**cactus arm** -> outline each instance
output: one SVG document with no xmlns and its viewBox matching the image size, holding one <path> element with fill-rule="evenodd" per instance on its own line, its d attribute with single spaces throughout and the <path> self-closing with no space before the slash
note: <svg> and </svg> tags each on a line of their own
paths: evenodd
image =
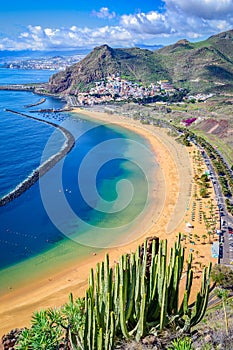
<svg viewBox="0 0 233 350">
<path fill-rule="evenodd" d="M 135 336 L 137 342 L 138 341 L 143 337 L 145 332 L 146 316 L 146 294 L 143 294 L 141 302 L 140 318 L 139 318 L 137 330 L 136 337 Z"/>
<path fill-rule="evenodd" d="M 103 350 L 103 331 L 101 327 L 99 330 L 99 332 L 97 338 L 97 350 Z M 89 349 L 92 350 L 94 349 Z"/>
<path fill-rule="evenodd" d="M 123 287 L 124 286 L 120 285 L 120 321 L 121 329 L 122 333 L 126 340 L 130 338 L 130 335 L 127 329 L 125 317 L 125 300 Z"/>
<path fill-rule="evenodd" d="M 167 314 L 167 300 L 168 294 L 167 283 L 167 275 L 165 275 L 164 283 L 163 288 L 162 298 L 161 303 L 160 320 L 160 329 L 161 331 L 164 327 L 166 322 Z"/>
</svg>

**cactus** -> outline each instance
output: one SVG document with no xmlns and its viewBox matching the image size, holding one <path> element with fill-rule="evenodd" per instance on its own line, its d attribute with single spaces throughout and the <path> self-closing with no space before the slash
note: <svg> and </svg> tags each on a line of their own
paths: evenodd
<svg viewBox="0 0 233 350">
<path fill-rule="evenodd" d="M 152 327 L 160 330 L 171 325 L 182 332 L 187 332 L 202 319 L 207 307 L 210 283 L 210 273 L 211 265 L 203 271 L 202 283 L 200 291 L 197 295 L 195 303 L 190 307 L 189 300 L 193 280 L 192 261 L 192 255 L 189 255 L 186 268 L 186 282 L 182 300 L 179 300 L 180 281 L 182 276 L 184 265 L 184 250 L 180 243 L 180 236 L 168 255 L 166 241 L 157 242 L 145 241 L 142 247 L 138 247 L 135 253 L 122 255 L 117 264 L 112 268 L 109 263 L 109 256 L 106 255 L 104 262 L 97 264 L 95 271 L 91 268 L 89 279 L 89 284 L 85 298 L 74 301 L 71 294 L 69 303 L 64 306 L 61 312 L 61 321 L 58 320 L 59 316 L 57 312 L 46 312 L 42 314 L 46 322 L 53 323 L 60 333 L 65 331 L 70 340 L 71 345 L 74 350 L 114 350 L 115 335 L 128 339 L 133 338 L 138 341 L 149 332 Z M 31 338 L 27 342 L 33 342 L 36 335 L 34 333 L 41 325 L 38 318 L 35 318 L 29 333 Z M 44 339 L 49 338 L 46 333 Z"/>
<path fill-rule="evenodd" d="M 126 339 L 130 339 L 130 335 L 127 329 L 126 321 L 125 316 L 125 295 L 123 285 L 120 285 L 120 292 L 119 296 L 120 302 L 120 322 L 121 330 L 123 335 Z"/>
<path fill-rule="evenodd" d="M 210 283 L 210 279 L 211 263 L 208 268 L 208 270 L 205 266 L 203 273 L 202 284 L 201 291 L 197 296 L 197 300 L 194 309 L 192 313 L 191 323 L 191 327 L 192 327 L 200 322 L 204 315 L 208 304 L 208 300 Z"/>
<path fill-rule="evenodd" d="M 160 310 L 160 320 L 159 327 L 161 331 L 164 327 L 166 323 L 167 311 L 167 301 L 168 297 L 167 280 L 167 276 L 165 273 L 165 277 L 163 281 L 164 282 L 162 290 L 162 296 Z"/>
<path fill-rule="evenodd" d="M 179 238 L 171 250 L 169 260 L 167 250 L 167 241 L 161 241 L 158 248 L 157 241 L 152 242 L 149 262 L 147 251 L 148 244 L 146 240 L 142 247 L 138 247 L 135 253 L 122 255 L 113 270 L 109 265 L 109 258 L 107 254 L 104 262 L 97 264 L 95 273 L 91 269 L 89 280 L 89 287 L 87 291 L 85 304 L 86 318 L 83 341 L 81 345 L 76 342 L 76 348 L 85 350 L 94 349 L 102 349 L 109 350 L 114 348 L 114 339 L 116 333 L 127 339 L 134 338 L 138 341 L 153 327 L 160 329 L 169 326 L 169 322 L 173 322 L 184 331 L 188 330 L 201 320 L 207 307 L 210 276 L 210 268 L 204 270 L 201 291 L 197 294 L 196 301 L 192 309 L 188 304 L 193 279 L 192 264 L 192 255 L 188 257 L 186 279 L 186 287 L 183 298 L 179 303 L 179 288 L 184 266 L 184 251 Z M 71 339 L 74 343 L 74 335 Z"/>
</svg>

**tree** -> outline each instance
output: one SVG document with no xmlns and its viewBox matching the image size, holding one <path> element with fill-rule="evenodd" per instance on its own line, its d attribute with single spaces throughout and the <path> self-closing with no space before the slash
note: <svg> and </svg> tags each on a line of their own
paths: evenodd
<svg viewBox="0 0 233 350">
<path fill-rule="evenodd" d="M 212 233 L 213 232 L 209 231 L 207 233 L 209 237 L 209 243 L 211 243 L 210 237 Z"/>
<path fill-rule="evenodd" d="M 202 236 L 202 237 L 204 241 L 203 245 L 204 243 L 205 245 L 205 239 L 206 241 L 207 237 L 204 233 Z"/>
<path fill-rule="evenodd" d="M 200 190 L 200 195 L 202 198 L 206 198 L 208 196 L 208 192 L 206 188 L 205 187 L 201 187 Z"/>
<path fill-rule="evenodd" d="M 186 244 L 187 234 L 182 234 L 182 240 L 186 241 L 185 242 Z"/>
<path fill-rule="evenodd" d="M 205 188 L 208 188 L 209 184 L 208 186 L 209 180 L 208 175 L 206 174 L 202 174 L 200 178 L 202 186 Z"/>
<path fill-rule="evenodd" d="M 231 268 L 227 266 L 223 265 L 216 264 L 213 269 L 211 275 L 212 280 L 219 286 L 226 289 L 233 289 L 233 272 Z"/>
</svg>

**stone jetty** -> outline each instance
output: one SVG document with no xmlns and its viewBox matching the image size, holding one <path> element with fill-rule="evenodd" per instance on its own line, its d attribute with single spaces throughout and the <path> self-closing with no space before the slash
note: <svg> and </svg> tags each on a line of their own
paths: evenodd
<svg viewBox="0 0 233 350">
<path fill-rule="evenodd" d="M 63 127 L 50 121 L 43 120 L 39 118 L 32 116 L 16 111 L 10 109 L 6 109 L 6 111 L 16 114 L 41 122 L 48 124 L 60 130 L 64 136 L 65 136 L 66 140 L 61 149 L 57 153 L 52 156 L 31 173 L 28 178 L 18 185 L 16 188 L 0 199 L 0 206 L 3 206 L 18 197 L 31 187 L 41 177 L 47 172 L 65 156 L 71 151 L 75 144 L 75 139 L 73 135 L 69 131 Z"/>
<path fill-rule="evenodd" d="M 24 106 L 25 108 L 29 108 L 32 107 L 37 106 L 44 103 L 46 100 L 46 98 L 41 98 L 39 101 L 33 104 L 29 104 Z"/>
</svg>

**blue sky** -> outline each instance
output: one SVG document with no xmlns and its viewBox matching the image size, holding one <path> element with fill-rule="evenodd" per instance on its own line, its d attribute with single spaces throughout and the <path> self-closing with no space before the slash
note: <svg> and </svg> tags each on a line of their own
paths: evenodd
<svg viewBox="0 0 233 350">
<path fill-rule="evenodd" d="M 114 47 L 128 47 L 140 45 L 164 45 L 176 42 L 177 40 L 185 38 L 191 41 L 195 41 L 204 39 L 211 35 L 233 28 L 233 0 L 136 0 L 132 1 L 126 0 L 87 0 L 65 0 L 61 2 L 57 0 L 20 0 L 2 1 L 0 15 L 0 50 L 22 50 L 26 49 L 39 50 L 60 50 L 92 48 L 98 45 L 107 44 Z"/>
</svg>

